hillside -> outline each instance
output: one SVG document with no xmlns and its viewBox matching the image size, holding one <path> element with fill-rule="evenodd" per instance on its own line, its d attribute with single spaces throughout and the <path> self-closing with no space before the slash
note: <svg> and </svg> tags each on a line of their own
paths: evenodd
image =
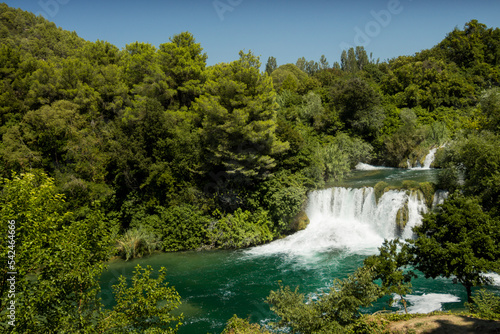
<svg viewBox="0 0 500 334">
<path fill-rule="evenodd" d="M 49 325 L 47 332 L 70 331 L 99 322 L 103 326 L 113 326 L 97 316 L 97 280 L 107 259 L 118 254 L 125 259 L 143 256 L 157 250 L 169 252 L 199 249 L 236 249 L 266 243 L 304 228 L 308 220 L 303 211 L 307 192 L 343 178 L 360 162 L 403 168 L 421 163 L 430 148 L 438 148 L 435 166 L 443 170 L 436 188 L 459 192 L 449 203 L 449 211 L 467 215 L 463 208 L 473 208 L 480 219 L 469 219 L 482 228 L 497 226 L 500 212 L 500 30 L 473 20 L 447 34 L 438 45 L 411 56 L 402 56 L 381 63 L 369 57 L 364 47 L 346 50 L 333 66 L 300 57 L 296 64 L 277 64 L 270 57 L 266 72 L 261 72 L 261 60 L 251 52 L 239 52 L 234 61 L 209 66 L 202 47 L 190 32 L 180 32 L 158 46 L 137 42 L 120 49 L 106 41 L 88 42 L 34 14 L 0 5 L 0 220 L 16 223 L 19 241 L 16 252 L 22 259 L 19 270 L 26 305 L 23 325 L 26 333 Z M 154 284 L 146 269 L 137 273 L 145 287 Z M 39 307 L 57 301 L 61 303 L 54 311 Z M 117 310 L 114 314 L 124 329 L 128 326 Z M 164 286 L 174 305 L 178 295 Z M 447 215 L 428 217 L 429 225 Z M 8 225 L 2 224 L 0 234 L 8 235 Z M 1 248 L 2 259 L 7 258 L 8 248 Z M 7 278 L 6 264 L 0 274 Z M 40 280 L 29 279 L 35 272 Z M 0 312 L 5 312 L 5 304 L 0 304 Z M 497 234 L 484 232 L 493 239 Z M 8 289 L 2 288 L 2 300 Z M 37 297 L 28 294 L 38 290 Z"/>
</svg>

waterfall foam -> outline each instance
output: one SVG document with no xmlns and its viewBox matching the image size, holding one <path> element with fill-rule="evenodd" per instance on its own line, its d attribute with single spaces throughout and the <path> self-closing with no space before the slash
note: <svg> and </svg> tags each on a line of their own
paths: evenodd
<svg viewBox="0 0 500 334">
<path fill-rule="evenodd" d="M 377 201 L 375 196 L 374 189 L 369 187 L 361 188 L 346 188 L 336 187 L 331 189 L 318 190 L 310 193 L 306 212 L 310 220 L 309 224 L 306 229 L 280 240 L 248 250 L 250 254 L 261 255 L 281 253 L 289 254 L 304 255 L 338 249 L 351 251 L 360 254 L 371 254 L 377 251 L 377 247 L 381 246 L 384 239 L 392 239 L 399 236 L 406 238 L 412 237 L 411 228 L 420 223 L 422 218 L 421 214 L 427 210 L 423 197 L 417 192 L 408 193 L 403 190 L 391 190 L 384 193 Z M 405 207 L 407 211 L 406 227 L 402 229 L 397 227 L 396 223 L 399 211 Z"/>
<path fill-rule="evenodd" d="M 418 165 L 415 167 L 412 166 L 409 159 L 407 159 L 407 161 L 408 169 L 421 170 L 427 170 L 431 169 L 431 166 L 435 159 L 435 155 L 437 151 L 438 148 L 432 148 L 429 152 L 424 158 L 423 167 L 418 160 L 416 163 Z"/>
<path fill-rule="evenodd" d="M 422 295 L 407 295 L 406 298 L 410 304 L 408 308 L 408 313 L 427 313 L 442 310 L 443 303 L 453 303 L 460 302 L 460 298 L 451 294 L 445 294 L 431 293 L 427 294 L 425 293 Z"/>
<path fill-rule="evenodd" d="M 375 170 L 390 169 L 394 169 L 390 167 L 379 166 L 375 166 L 360 162 L 355 167 L 356 170 L 367 171 Z"/>
<path fill-rule="evenodd" d="M 422 168 L 425 169 L 430 169 L 431 165 L 434 161 L 435 157 L 435 153 L 437 152 L 437 148 L 434 148 L 430 150 L 429 154 L 425 157 L 424 164 Z"/>
</svg>

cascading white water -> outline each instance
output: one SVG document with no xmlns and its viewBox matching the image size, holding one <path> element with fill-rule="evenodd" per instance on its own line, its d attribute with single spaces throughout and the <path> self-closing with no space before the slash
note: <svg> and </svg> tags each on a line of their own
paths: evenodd
<svg viewBox="0 0 500 334">
<path fill-rule="evenodd" d="M 430 150 L 429 154 L 425 157 L 424 164 L 422 168 L 425 169 L 430 169 L 431 165 L 434 161 L 435 157 L 435 153 L 437 152 L 437 148 L 434 148 Z"/>
<path fill-rule="evenodd" d="M 400 236 L 407 239 L 412 236 L 411 228 L 420 223 L 422 218 L 421 214 L 427 210 L 424 200 L 416 191 L 409 194 L 403 190 L 391 190 L 386 192 L 376 201 L 374 189 L 368 187 L 355 189 L 337 187 L 312 192 L 309 196 L 308 205 L 306 210 L 310 223 L 305 230 L 296 233 L 288 237 L 263 246 L 252 248 L 247 252 L 260 255 L 281 253 L 294 254 L 308 254 L 336 249 L 343 249 L 362 254 L 374 252 L 382 244 L 384 239 L 390 239 Z M 398 212 L 406 205 L 408 214 L 406 226 L 399 236 L 396 223 Z"/>
</svg>

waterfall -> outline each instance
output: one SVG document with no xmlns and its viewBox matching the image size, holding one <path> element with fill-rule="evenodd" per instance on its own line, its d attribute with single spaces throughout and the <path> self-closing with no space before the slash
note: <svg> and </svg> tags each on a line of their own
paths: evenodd
<svg viewBox="0 0 500 334">
<path fill-rule="evenodd" d="M 429 154 L 425 157 L 423 169 L 430 169 L 432 163 L 434 162 L 435 154 L 437 150 L 437 148 L 434 148 L 430 150 Z"/>
<path fill-rule="evenodd" d="M 412 236 L 411 228 L 421 222 L 422 214 L 428 210 L 421 192 L 400 190 L 390 190 L 384 193 L 377 202 L 374 189 L 370 187 L 353 189 L 349 188 L 336 187 L 328 189 L 314 191 L 309 194 L 308 205 L 306 209 L 310 222 L 306 229 L 287 237 L 268 244 L 250 249 L 249 253 L 261 255 L 281 253 L 292 254 L 310 254 L 338 249 L 347 250 L 362 254 L 371 254 L 382 244 L 384 239 L 392 239 L 397 237 L 408 238 Z M 397 221 L 406 221 L 406 226 L 398 227 Z"/>
</svg>

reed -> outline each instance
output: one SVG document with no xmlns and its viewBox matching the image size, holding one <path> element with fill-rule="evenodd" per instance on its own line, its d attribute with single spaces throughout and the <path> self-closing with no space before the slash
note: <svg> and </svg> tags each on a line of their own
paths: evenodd
<svg viewBox="0 0 500 334">
<path fill-rule="evenodd" d="M 117 244 L 117 251 L 118 255 L 127 261 L 134 258 L 139 258 L 152 253 L 156 250 L 161 250 L 161 240 L 152 232 L 146 229 L 141 226 L 141 227 L 128 230 L 125 233 L 122 237 L 118 239 Z"/>
</svg>

